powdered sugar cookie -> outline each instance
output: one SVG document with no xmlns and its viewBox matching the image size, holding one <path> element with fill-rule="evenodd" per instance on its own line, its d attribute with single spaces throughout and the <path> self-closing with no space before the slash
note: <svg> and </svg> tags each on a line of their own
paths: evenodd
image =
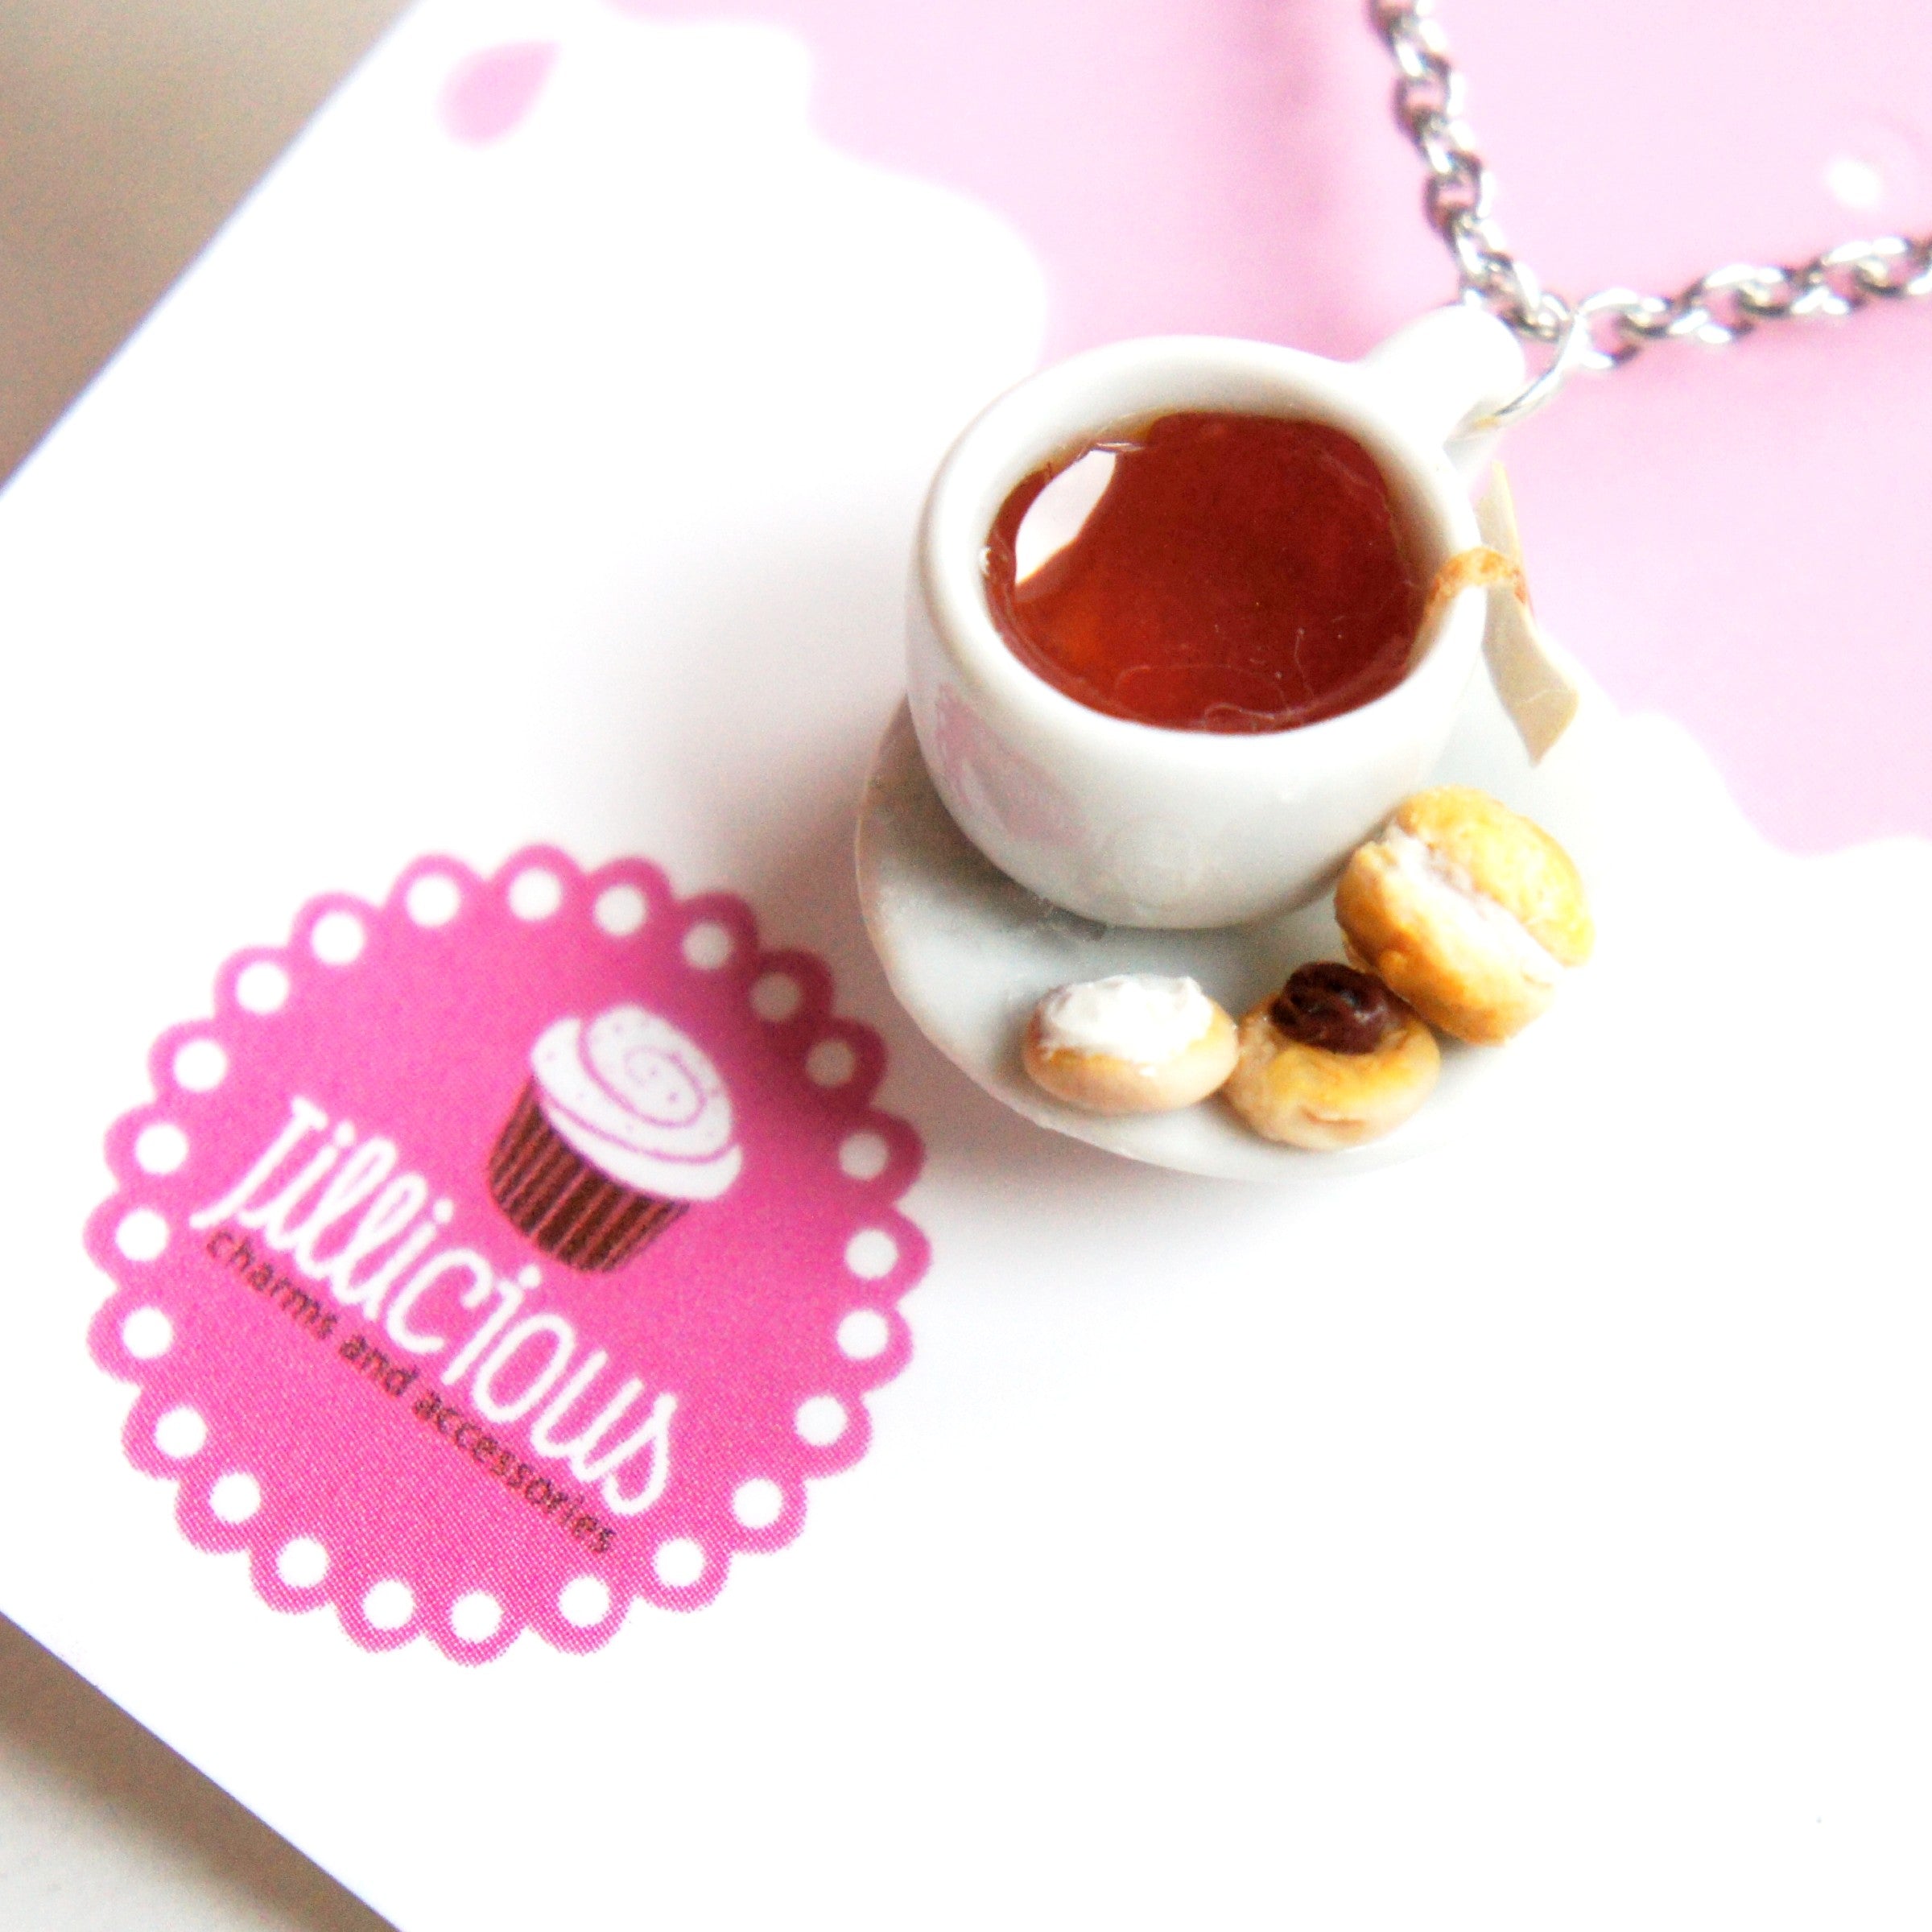
<svg viewBox="0 0 1932 1932">
<path fill-rule="evenodd" d="M 1041 1000 L 1029 1023 L 1022 1052 L 1026 1071 L 1042 1088 L 1072 1105 L 1097 1113 L 1119 1114 L 1166 1112 L 1193 1104 L 1218 1089 L 1232 1068 L 1237 1051 L 1235 1027 L 1229 1016 L 1191 978 L 1133 973 L 1063 986 Z"/>
</svg>

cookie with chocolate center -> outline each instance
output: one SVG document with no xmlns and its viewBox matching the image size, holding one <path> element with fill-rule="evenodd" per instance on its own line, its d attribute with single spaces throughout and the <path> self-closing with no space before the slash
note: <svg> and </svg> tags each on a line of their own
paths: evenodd
<svg viewBox="0 0 1932 1932">
<path fill-rule="evenodd" d="M 1434 1088 L 1439 1071 L 1440 1054 L 1429 1026 L 1376 977 L 1339 962 L 1323 961 L 1298 968 L 1278 993 L 1253 1007 L 1239 1023 L 1237 1062 L 1223 1091 L 1230 1105 L 1254 1131 L 1268 1139 L 1314 1150 L 1355 1146 L 1386 1134 L 1413 1115 Z"/>
</svg>

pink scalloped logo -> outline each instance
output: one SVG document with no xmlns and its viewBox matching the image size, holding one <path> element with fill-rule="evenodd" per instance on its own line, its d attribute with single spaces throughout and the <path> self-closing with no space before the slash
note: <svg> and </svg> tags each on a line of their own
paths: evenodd
<svg viewBox="0 0 1932 1932">
<path fill-rule="evenodd" d="M 332 1604 L 357 1643 L 384 1649 L 421 1633 L 459 1661 L 485 1662 L 528 1627 L 561 1649 L 588 1652 L 610 1638 L 634 1599 L 685 1609 L 714 1598 L 737 1551 L 776 1550 L 803 1526 L 806 1481 L 855 1463 L 869 1437 L 864 1397 L 905 1365 L 910 1343 L 897 1303 L 925 1269 L 927 1243 L 897 1206 L 922 1158 L 911 1127 L 870 1107 L 885 1052 L 870 1029 L 832 1017 L 830 974 L 812 956 L 762 952 L 749 908 L 723 894 L 678 901 L 654 867 L 629 860 L 584 874 L 559 851 L 529 849 L 486 881 L 446 858 L 415 864 L 381 908 L 333 895 L 306 906 L 286 947 L 240 953 L 219 974 L 214 1018 L 169 1029 L 151 1055 L 156 1100 L 117 1121 L 105 1143 L 119 1191 L 89 1220 L 87 1248 L 118 1285 L 90 1331 L 96 1360 L 139 1387 L 124 1439 L 137 1468 L 177 1481 L 180 1525 L 204 1549 L 247 1550 L 261 1597 L 288 1612 Z"/>
</svg>

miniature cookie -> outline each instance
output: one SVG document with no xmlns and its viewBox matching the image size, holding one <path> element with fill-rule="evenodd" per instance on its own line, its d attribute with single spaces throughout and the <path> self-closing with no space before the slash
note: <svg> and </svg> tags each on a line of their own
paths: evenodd
<svg viewBox="0 0 1932 1932">
<path fill-rule="evenodd" d="M 1388 1133 L 1415 1113 L 1436 1084 L 1441 1059 L 1434 1036 L 1419 1018 L 1373 976 L 1337 962 L 1319 962 L 1297 968 L 1278 995 L 1250 1010 L 1239 1026 L 1240 1057 L 1224 1092 L 1248 1125 L 1267 1139 L 1308 1149 L 1328 1150 L 1356 1146 Z"/>
<path fill-rule="evenodd" d="M 1237 1048 L 1234 1022 L 1194 980 L 1136 973 L 1063 986 L 1041 1000 L 1030 1021 L 1022 1047 L 1022 1060 L 1032 1080 L 1056 1098 L 1090 1111 L 1113 1115 L 1162 1112 L 1191 1105 L 1219 1088 L 1235 1063 Z"/>
<path fill-rule="evenodd" d="M 1447 786 L 1415 795 L 1402 803 L 1383 835 L 1354 852 L 1336 889 L 1335 912 L 1353 959 L 1377 974 L 1428 1022 L 1467 1042 L 1490 1045 L 1506 1040 L 1549 1007 L 1565 969 L 1582 964 L 1591 953 L 1595 934 L 1580 879 L 1567 852 L 1541 828 L 1477 790 Z"/>
</svg>

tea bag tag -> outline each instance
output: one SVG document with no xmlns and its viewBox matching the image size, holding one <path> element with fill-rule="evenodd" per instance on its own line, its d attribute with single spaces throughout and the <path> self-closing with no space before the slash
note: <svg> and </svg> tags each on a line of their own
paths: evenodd
<svg viewBox="0 0 1932 1932">
<path fill-rule="evenodd" d="M 1580 693 L 1546 644 L 1530 605 L 1512 497 L 1502 465 L 1493 464 L 1488 486 L 1476 506 L 1478 525 L 1486 546 L 1507 560 L 1511 572 L 1492 589 L 1484 650 L 1492 682 L 1534 765 L 1540 762 L 1567 729 L 1579 709 Z"/>
</svg>

